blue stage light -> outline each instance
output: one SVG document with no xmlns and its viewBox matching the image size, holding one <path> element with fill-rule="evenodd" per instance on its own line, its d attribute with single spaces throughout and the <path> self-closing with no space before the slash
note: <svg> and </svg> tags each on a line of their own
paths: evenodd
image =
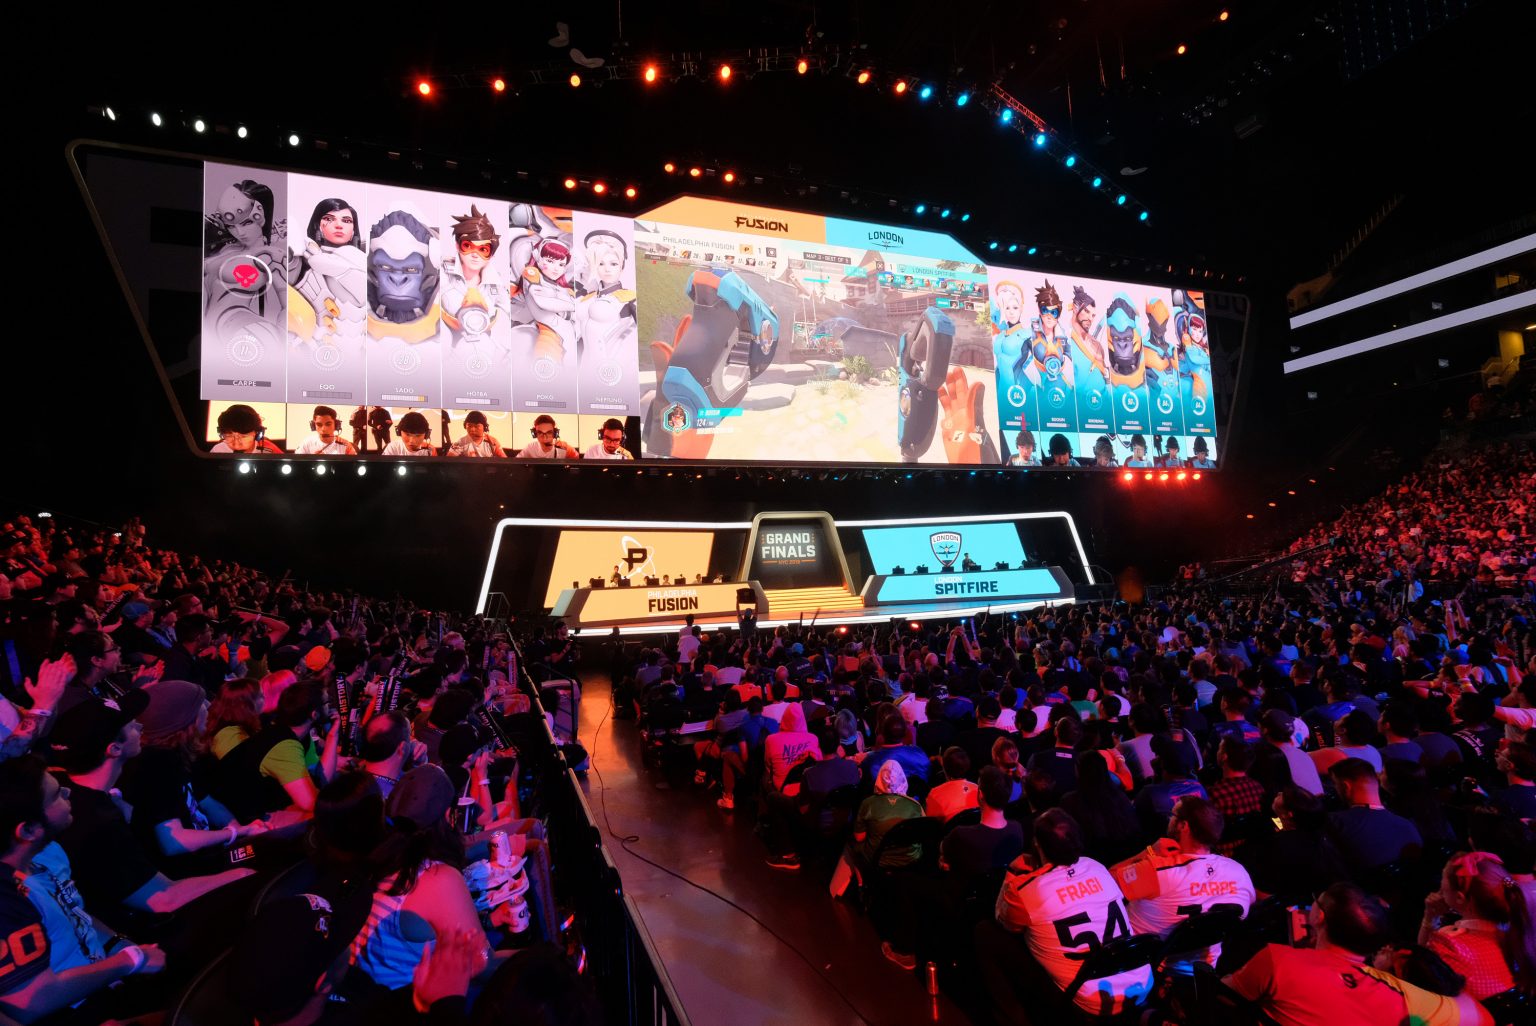
<svg viewBox="0 0 1536 1026">
<path fill-rule="evenodd" d="M 1011 108 L 1004 108 L 1000 115 L 1000 121 L 1004 124 L 1010 123 L 1013 117 L 1013 112 Z"/>
<path fill-rule="evenodd" d="M 920 215 L 924 214 L 927 208 L 925 204 L 918 204 L 914 209 L 915 214 Z"/>
<path fill-rule="evenodd" d="M 1038 247 L 1032 246 L 1027 250 L 1027 255 L 1035 256 L 1038 251 Z"/>
<path fill-rule="evenodd" d="M 1095 176 L 1092 181 L 1092 187 L 1096 189 L 1101 187 L 1103 181 L 1101 177 Z"/>
<path fill-rule="evenodd" d="M 1139 215 L 1139 220 L 1143 222 L 1147 221 L 1149 217 L 1149 213 L 1146 211 L 1142 211 Z"/>
<path fill-rule="evenodd" d="M 1041 132 L 1036 134 L 1034 138 L 1034 144 L 1037 148 L 1044 147 L 1048 141 L 1045 133 Z"/>
<path fill-rule="evenodd" d="M 956 98 L 956 107 L 963 107 L 969 102 L 970 96 L 969 92 L 961 92 Z"/>
<path fill-rule="evenodd" d="M 1008 248 L 1008 253 L 1013 253 L 1017 251 L 1019 245 L 1015 244 L 1011 244 Z"/>
<path fill-rule="evenodd" d="M 950 216 L 951 212 L 950 208 L 943 208 L 940 213 L 940 217 L 946 219 Z"/>
<path fill-rule="evenodd" d="M 1069 155 L 1065 160 L 1065 165 L 1067 168 L 1071 168 L 1075 166 L 1077 159 L 1074 155 Z"/>
<path fill-rule="evenodd" d="M 965 222 L 969 221 L 971 216 L 968 212 L 962 214 L 959 221 Z"/>
<path fill-rule="evenodd" d="M 998 244 L 995 240 L 989 243 L 989 250 L 995 250 L 998 248 Z"/>
<path fill-rule="evenodd" d="M 1125 194 L 1118 194 L 1116 201 L 1117 205 L 1124 205 L 1127 198 Z"/>
<path fill-rule="evenodd" d="M 932 85 L 924 85 L 919 92 L 919 98 L 922 100 L 926 100 L 932 97 L 933 91 Z"/>
</svg>

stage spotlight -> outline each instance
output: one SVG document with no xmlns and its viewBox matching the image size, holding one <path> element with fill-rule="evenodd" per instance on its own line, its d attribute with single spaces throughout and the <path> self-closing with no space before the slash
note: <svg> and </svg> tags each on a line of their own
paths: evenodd
<svg viewBox="0 0 1536 1026">
<path fill-rule="evenodd" d="M 1297 494 L 1295 490 L 1289 490 L 1288 489 L 1287 494 L 1291 496 L 1295 496 Z"/>
<path fill-rule="evenodd" d="M 1144 479 L 1149 481 L 1154 478 L 1153 472 L 1149 471 L 1144 474 Z"/>
<path fill-rule="evenodd" d="M 577 187 L 578 183 L 576 179 L 568 177 L 563 181 L 564 187 L 568 190 L 573 190 Z"/>
<path fill-rule="evenodd" d="M 1187 473 L 1184 471 L 1178 471 L 1175 476 L 1176 480 L 1180 481 L 1184 481 L 1187 477 Z"/>
<path fill-rule="evenodd" d="M 1251 520 L 1255 519 L 1255 515 L 1251 513 L 1246 514 L 1246 519 Z"/>
<path fill-rule="evenodd" d="M 970 92 L 962 91 L 956 98 L 956 107 L 962 107 L 968 104 L 970 97 Z"/>
<path fill-rule="evenodd" d="M 1126 471 L 1123 475 L 1123 480 L 1129 482 L 1134 480 L 1134 473 L 1130 471 Z"/>
<path fill-rule="evenodd" d="M 409 470 L 405 464 L 398 464 L 396 470 L 397 476 L 405 476 Z"/>
<path fill-rule="evenodd" d="M 915 631 L 920 629 L 920 624 L 916 621 L 912 621 L 909 623 L 910 629 Z"/>
<path fill-rule="evenodd" d="M 625 188 L 625 196 L 629 199 L 634 199 L 637 195 L 636 187 L 630 186 Z"/>
<path fill-rule="evenodd" d="M 116 115 L 114 110 L 111 106 L 104 107 L 104 114 L 109 120 L 114 121 L 116 120 Z"/>
<path fill-rule="evenodd" d="M 571 87 L 578 88 L 583 83 L 580 75 L 576 73 L 572 73 L 568 80 Z"/>
<path fill-rule="evenodd" d="M 1191 475 L 1192 479 L 1197 481 L 1202 478 L 1201 472 L 1197 471 Z"/>
<path fill-rule="evenodd" d="M 655 82 L 658 74 L 656 66 L 653 63 L 645 66 L 643 73 L 643 78 L 645 82 L 649 84 Z"/>
<path fill-rule="evenodd" d="M 248 129 L 243 125 L 237 127 L 236 133 L 239 139 L 246 139 L 248 135 Z"/>
<path fill-rule="evenodd" d="M 919 91 L 918 95 L 921 100 L 926 100 L 930 99 L 933 93 L 933 87 L 930 85 L 924 85 Z"/>
<path fill-rule="evenodd" d="M 366 476 L 367 470 L 366 464 L 359 464 L 356 469 L 358 476 Z"/>
<path fill-rule="evenodd" d="M 1149 213 L 1146 211 L 1141 211 L 1138 217 L 1138 220 L 1143 222 L 1147 221 L 1149 217 Z"/>
<path fill-rule="evenodd" d="M 1005 107 L 999 115 L 1000 123 L 1007 124 L 1011 123 L 1013 116 L 1013 109 Z"/>
<path fill-rule="evenodd" d="M 285 476 L 292 474 L 292 464 L 284 462 L 280 467 L 280 473 Z"/>
<path fill-rule="evenodd" d="M 1018 247 L 1018 244 L 1014 243 L 1009 245 L 1008 250 L 1009 253 L 1013 253 L 1017 251 Z"/>
<path fill-rule="evenodd" d="M 1064 164 L 1067 168 L 1071 168 L 1075 166 L 1077 159 L 1074 155 L 1070 155 L 1065 158 Z"/>
<path fill-rule="evenodd" d="M 607 192 L 607 187 L 604 182 L 594 182 L 592 186 L 592 191 L 596 194 L 601 195 Z"/>
<path fill-rule="evenodd" d="M 1035 256 L 1038 251 L 1038 247 L 1032 246 L 1027 250 L 1027 255 Z"/>
<path fill-rule="evenodd" d="M 1180 44 L 1175 51 L 1179 55 L 1183 55 L 1187 52 L 1187 48 L 1185 44 Z"/>
<path fill-rule="evenodd" d="M 664 171 L 668 174 L 674 173 L 676 169 L 676 165 L 671 162 L 664 163 Z"/>
<path fill-rule="evenodd" d="M 863 85 L 868 83 L 871 77 L 869 70 L 864 70 L 859 73 L 856 80 L 859 85 Z"/>
<path fill-rule="evenodd" d="M 500 93 L 506 91 L 506 83 L 503 78 L 497 77 L 491 82 L 493 91 Z"/>
<path fill-rule="evenodd" d="M 1273 501 L 1267 502 L 1268 508 L 1277 508 L 1277 503 Z"/>
<path fill-rule="evenodd" d="M 897 95 L 902 95 L 906 93 L 908 86 L 907 82 L 904 80 L 899 80 L 895 83 L 894 90 Z"/>
<path fill-rule="evenodd" d="M 1229 11 L 1223 9 L 1218 16 L 1218 21 L 1225 22 L 1229 20 Z"/>
<path fill-rule="evenodd" d="M 163 123 L 161 116 L 157 112 L 152 112 L 150 116 L 150 120 L 155 127 L 161 127 Z"/>
<path fill-rule="evenodd" d="M 1169 479 L 1169 475 L 1166 471 L 1159 474 L 1159 481 L 1165 481 Z"/>
<path fill-rule="evenodd" d="M 288 142 L 291 147 L 298 147 L 300 144 L 300 137 L 295 133 L 290 133 L 288 137 Z"/>
<path fill-rule="evenodd" d="M 729 82 L 732 76 L 732 68 L 730 64 L 727 63 L 720 65 L 717 73 L 718 77 L 723 84 Z"/>
<path fill-rule="evenodd" d="M 798 62 L 796 68 L 798 74 L 803 75 L 807 73 L 809 68 L 808 60 L 801 58 Z"/>
<path fill-rule="evenodd" d="M 988 246 L 989 250 L 996 250 L 999 244 L 995 241 L 991 241 Z"/>
<path fill-rule="evenodd" d="M 247 461 L 241 461 L 238 465 L 238 472 L 242 474 L 247 474 L 251 472 L 251 464 Z"/>
<path fill-rule="evenodd" d="M 1091 184 L 1094 189 L 1100 188 L 1102 184 L 1102 178 L 1096 175 L 1092 180 Z"/>
<path fill-rule="evenodd" d="M 1126 202 L 1127 196 L 1124 194 L 1119 194 L 1116 199 L 1116 205 L 1122 205 Z"/>
<path fill-rule="evenodd" d="M 689 172 L 690 177 L 697 178 L 701 177 L 702 173 L 702 169 L 696 166 L 689 168 Z"/>
<path fill-rule="evenodd" d="M 914 207 L 914 213 L 919 216 L 923 215 L 927 209 L 925 204 L 919 203 Z"/>
<path fill-rule="evenodd" d="M 946 219 L 950 216 L 951 212 L 950 208 L 943 208 L 940 213 L 940 217 Z"/>
<path fill-rule="evenodd" d="M 972 215 L 968 212 L 961 214 L 960 221 L 963 222 L 968 222 Z"/>
<path fill-rule="evenodd" d="M 418 81 L 416 88 L 418 93 L 423 97 L 428 97 L 432 94 L 433 88 L 430 82 L 425 79 Z"/>
<path fill-rule="evenodd" d="M 206 131 L 206 124 L 203 119 L 199 118 L 194 120 L 193 125 L 194 131 L 200 134 Z"/>
<path fill-rule="evenodd" d="M 726 171 L 722 177 L 723 181 L 727 184 L 731 184 L 735 181 L 736 177 L 733 171 Z"/>
<path fill-rule="evenodd" d="M 1048 140 L 1047 135 L 1043 132 L 1035 134 L 1034 141 L 1034 145 L 1038 148 L 1043 148 L 1046 144 Z"/>
<path fill-rule="evenodd" d="M 314 468 L 316 475 L 323 476 L 327 471 L 326 466 L 322 463 L 316 463 Z"/>
</svg>

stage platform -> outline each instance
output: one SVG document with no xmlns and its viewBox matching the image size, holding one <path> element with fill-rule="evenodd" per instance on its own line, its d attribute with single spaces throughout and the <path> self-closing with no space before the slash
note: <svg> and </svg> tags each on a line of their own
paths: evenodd
<svg viewBox="0 0 1536 1026">
<path fill-rule="evenodd" d="M 783 871 L 765 865 L 766 849 L 753 830 L 751 811 L 722 812 L 714 805 L 715 793 L 700 789 L 658 790 L 643 767 L 635 722 L 610 718 L 610 683 L 605 675 L 584 673 L 579 734 L 594 764 L 586 779 L 588 799 L 629 894 L 633 898 L 690 1020 L 697 1026 L 728 1023 L 734 1026 L 845 1026 L 935 1023 L 962 1026 L 972 1021 L 946 997 L 929 998 L 919 973 L 903 971 L 880 955 L 880 939 L 867 918 L 846 903 L 830 899 L 826 887 L 831 867 Z M 699 887 L 707 888 L 741 906 L 736 908 Z"/>
</svg>

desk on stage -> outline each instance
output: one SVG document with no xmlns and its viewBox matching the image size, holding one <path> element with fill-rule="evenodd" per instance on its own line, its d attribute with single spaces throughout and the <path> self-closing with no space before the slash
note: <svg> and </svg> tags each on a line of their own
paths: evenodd
<svg viewBox="0 0 1536 1026">
<path fill-rule="evenodd" d="M 685 616 L 692 615 L 696 623 L 723 622 L 735 624 L 737 616 L 739 592 L 750 588 L 758 617 L 766 617 L 769 609 L 768 601 L 758 581 L 711 584 L 692 584 L 649 587 L 564 589 L 551 610 L 551 616 L 564 620 L 573 627 L 604 627 L 655 624 L 659 626 L 684 622 Z"/>
<path fill-rule="evenodd" d="M 1010 602 L 1057 601 L 1072 600 L 1075 588 L 1060 566 L 999 570 L 948 571 L 926 574 L 874 575 L 867 580 L 861 594 L 866 608 L 923 603 L 1000 604 Z"/>
</svg>

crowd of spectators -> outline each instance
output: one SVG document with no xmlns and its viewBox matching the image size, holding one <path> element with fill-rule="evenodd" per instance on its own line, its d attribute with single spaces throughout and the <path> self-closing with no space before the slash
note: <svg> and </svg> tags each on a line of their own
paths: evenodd
<svg viewBox="0 0 1536 1026">
<path fill-rule="evenodd" d="M 675 638 L 616 658 L 617 712 L 639 716 L 649 765 L 660 786 L 709 788 L 724 816 L 754 815 L 772 871 L 825 873 L 833 900 L 857 900 L 880 933 L 885 957 L 907 971 L 925 967 L 980 1020 L 1047 1023 L 1153 1007 L 1172 1022 L 1201 1018 L 1181 980 L 1223 980 L 1221 1021 L 1350 1024 L 1531 1022 L 1536 979 L 1536 649 L 1536 540 L 1530 508 L 1536 469 L 1530 447 L 1502 443 L 1427 469 L 1298 541 L 1276 587 L 1257 598 L 1224 595 L 1187 573 L 1155 605 L 1093 604 L 937 625 L 783 627 L 753 634 L 688 626 Z"/>
<path fill-rule="evenodd" d="M 201 1023 L 596 1022 L 596 1012 L 561 929 L 542 814 L 540 767 L 549 763 L 550 734 L 529 699 L 530 683 L 513 640 L 475 621 L 460 621 L 404 601 L 309 590 L 234 563 L 203 560 L 152 547 L 137 520 L 113 529 L 46 516 L 14 518 L 0 530 L 0 852 L 9 875 L 0 892 L 0 1024 L 156 1021 L 173 1005 Z M 554 633 L 533 639 L 526 658 L 556 665 L 572 657 L 569 641 Z"/>
</svg>

